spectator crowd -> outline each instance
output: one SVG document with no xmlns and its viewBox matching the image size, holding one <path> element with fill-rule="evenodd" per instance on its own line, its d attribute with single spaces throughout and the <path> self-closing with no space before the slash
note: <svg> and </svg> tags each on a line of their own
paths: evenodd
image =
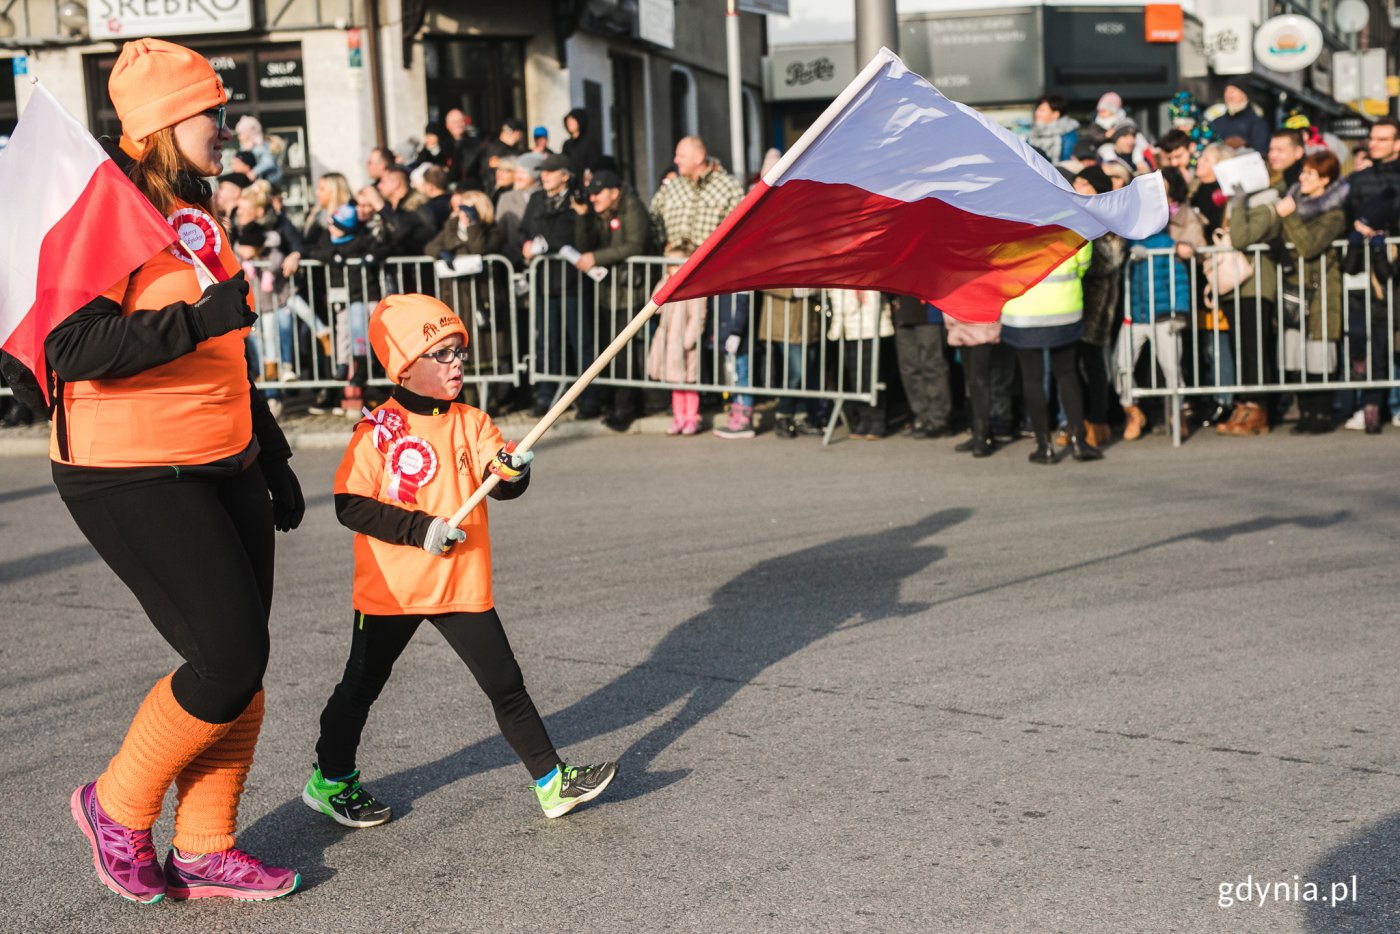
<svg viewBox="0 0 1400 934">
<path fill-rule="evenodd" d="M 575 402 L 576 414 L 624 430 L 637 416 L 669 404 L 672 435 L 695 435 L 704 409 L 724 407 L 713 431 L 727 439 L 752 439 L 763 427 L 779 439 L 821 434 L 832 416 L 832 403 L 797 391 L 835 385 L 867 396 L 877 378 L 886 386 L 875 399 L 842 406 L 852 437 L 875 440 L 897 431 L 928 439 L 968 430 L 958 449 L 982 458 L 1020 435 L 1033 438 L 1032 463 L 1054 464 L 1065 447 L 1076 460 L 1097 460 L 1108 442 L 1137 440 L 1170 416 L 1134 393 L 1145 387 L 1188 390 L 1180 429 L 1252 437 L 1291 421 L 1292 432 L 1318 434 L 1343 426 L 1373 434 L 1400 421 L 1400 394 L 1384 389 L 1333 391 L 1324 382 L 1386 380 L 1397 374 L 1387 298 L 1395 264 L 1387 236 L 1400 234 L 1400 124 L 1386 117 L 1372 124 L 1368 139 L 1350 148 L 1295 113 L 1276 127 L 1242 87 L 1229 85 L 1219 103 L 1203 110 L 1187 91 L 1171 100 L 1169 127 L 1154 139 L 1130 117 L 1119 94 L 1107 92 L 1082 124 L 1056 94 L 1041 97 L 1022 136 L 1081 195 L 1107 193 L 1159 170 L 1171 213 L 1166 228 L 1136 243 L 1109 233 L 1078 250 L 1026 294 L 1007 303 L 997 324 L 968 326 L 915 299 L 871 292 L 793 288 L 663 305 L 647 342 L 635 339 L 610 374 L 698 388 L 660 392 L 594 385 Z M 496 302 L 524 317 L 515 277 L 482 257 L 504 255 L 518 274 L 540 255 L 560 259 L 576 272 L 535 277 L 536 358 L 541 374 L 578 374 L 626 324 L 660 281 L 626 262 L 651 255 L 680 261 L 694 252 L 744 196 L 746 188 L 693 136 L 680 139 L 661 185 L 648 199 L 628 185 L 581 108 L 565 115 L 557 148 L 548 129 L 508 118 L 486 139 L 460 109 L 451 109 L 402 152 L 377 147 L 367 155 L 358 188 L 342 172 L 320 175 L 305 217 L 294 223 L 283 203 L 280 166 L 254 117 L 236 123 L 238 149 L 216 185 L 215 202 L 263 309 L 253 346 L 275 412 L 290 381 L 336 382 L 310 399 L 310 412 L 359 415 L 368 388 L 367 314 L 387 291 L 431 291 L 488 312 Z M 545 412 L 562 387 L 548 380 L 494 397 L 492 406 Z M 754 386 L 791 389 L 795 394 L 755 408 Z M 0 421 L 10 426 L 33 418 L 19 403 L 7 399 Z M 727 404 L 697 387 L 726 385 Z M 1233 394 L 1214 387 L 1270 387 Z M 898 366 L 872 367 L 876 355 Z M 585 278 L 608 287 L 579 288 Z"/>
</svg>

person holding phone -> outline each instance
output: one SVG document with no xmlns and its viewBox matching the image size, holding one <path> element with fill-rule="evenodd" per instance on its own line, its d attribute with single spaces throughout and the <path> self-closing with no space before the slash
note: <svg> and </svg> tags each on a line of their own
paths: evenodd
<svg viewBox="0 0 1400 934">
<path fill-rule="evenodd" d="M 425 246 L 425 254 L 452 267 L 457 256 L 498 253 L 504 248 L 501 233 L 495 222 L 495 211 L 489 198 L 479 190 L 455 193 L 451 200 L 451 213 L 436 236 Z"/>
</svg>

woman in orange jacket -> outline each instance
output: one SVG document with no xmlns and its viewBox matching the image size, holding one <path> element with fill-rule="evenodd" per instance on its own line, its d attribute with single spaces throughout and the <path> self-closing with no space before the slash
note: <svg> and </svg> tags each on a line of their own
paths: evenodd
<svg viewBox="0 0 1400 934">
<path fill-rule="evenodd" d="M 244 342 L 255 316 L 226 231 L 214 220 L 206 178 L 221 172 L 227 94 L 209 62 L 188 48 L 147 38 L 125 45 L 111 74 L 109 90 L 122 126 L 122 139 L 108 150 L 201 262 L 176 245 L 161 251 L 56 327 L 45 342 L 54 407 L 51 452 L 54 480 L 78 527 L 137 598 L 161 635 L 185 662 L 149 690 L 108 769 L 72 794 L 71 813 L 90 842 L 98 878 L 114 892 L 138 902 L 213 896 L 260 900 L 287 894 L 300 884 L 297 872 L 264 865 L 235 847 L 236 813 L 263 718 L 262 680 L 269 652 L 268 622 L 273 588 L 274 531 L 296 528 L 305 509 L 286 440 L 249 379 Z M 177 788 L 174 840 L 163 868 L 157 861 L 150 830 L 171 784 Z"/>
</svg>

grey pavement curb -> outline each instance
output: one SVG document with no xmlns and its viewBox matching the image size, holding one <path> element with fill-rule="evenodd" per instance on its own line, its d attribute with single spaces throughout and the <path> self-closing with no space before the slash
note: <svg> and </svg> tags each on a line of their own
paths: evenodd
<svg viewBox="0 0 1400 934">
<path fill-rule="evenodd" d="M 293 451 L 342 450 L 348 443 L 351 425 L 349 421 L 323 417 L 293 416 L 280 422 Z M 670 416 L 665 414 L 652 415 L 635 420 L 626 432 L 614 432 L 597 419 L 579 421 L 568 414 L 551 427 L 545 439 L 561 439 L 578 437 L 647 434 L 664 435 L 671 422 Z M 50 448 L 47 429 L 33 426 L 6 430 L 0 434 L 0 457 L 46 456 Z M 537 421 L 527 415 L 510 414 L 495 421 L 507 439 L 520 440 Z M 708 431 L 712 419 L 706 418 L 702 424 L 701 432 Z"/>
<path fill-rule="evenodd" d="M 549 439 L 636 434 L 664 434 L 671 420 L 668 415 L 657 415 L 635 420 L 626 432 L 614 432 L 597 419 L 581 421 L 568 417 L 555 423 L 544 438 Z M 313 430 L 299 431 L 288 431 L 288 439 L 293 450 L 341 450 L 347 445 L 350 431 Z M 538 421 L 529 417 L 510 415 L 494 421 L 508 440 L 520 440 Z"/>
</svg>

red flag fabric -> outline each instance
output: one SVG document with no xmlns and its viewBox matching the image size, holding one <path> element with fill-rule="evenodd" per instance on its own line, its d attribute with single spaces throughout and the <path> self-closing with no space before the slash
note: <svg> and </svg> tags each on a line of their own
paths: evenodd
<svg viewBox="0 0 1400 934">
<path fill-rule="evenodd" d="M 0 205 L 4 205 L 6 222 L 0 225 L 0 347 L 22 362 L 45 384 L 44 340 L 55 325 L 177 239 L 173 229 L 87 132 L 41 84 L 37 84 L 7 147 L 0 154 Z"/>
<path fill-rule="evenodd" d="M 652 297 L 656 303 L 752 289 L 802 286 L 873 289 L 915 296 L 935 305 L 948 315 L 969 323 L 995 322 L 1004 303 L 1029 289 L 1088 240 L 1110 231 L 1138 240 L 1166 226 L 1167 204 L 1160 175 L 1145 176 L 1120 191 L 1091 196 L 1079 195 L 1038 151 L 990 119 L 945 97 L 884 48 L 697 251 Z"/>
</svg>

